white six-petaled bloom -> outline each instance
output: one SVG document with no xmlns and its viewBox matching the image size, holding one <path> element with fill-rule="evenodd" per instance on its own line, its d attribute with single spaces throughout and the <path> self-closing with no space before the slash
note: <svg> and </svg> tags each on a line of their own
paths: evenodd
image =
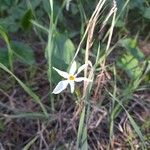
<svg viewBox="0 0 150 150">
<path fill-rule="evenodd" d="M 89 64 L 85 64 L 78 68 L 77 74 L 76 72 L 75 74 L 77 67 L 77 65 L 75 61 L 74 61 L 71 66 L 69 72 L 69 73 L 62 71 L 54 67 L 52 68 L 56 71 L 57 71 L 58 74 L 66 79 L 67 80 L 60 81 L 55 88 L 52 93 L 55 94 L 57 94 L 61 92 L 65 89 L 66 89 L 67 85 L 69 84 L 71 89 L 71 93 L 75 92 L 74 91 L 75 86 L 75 82 L 88 81 L 92 81 L 84 77 L 77 77 L 78 74 L 85 69 L 88 65 Z"/>
</svg>

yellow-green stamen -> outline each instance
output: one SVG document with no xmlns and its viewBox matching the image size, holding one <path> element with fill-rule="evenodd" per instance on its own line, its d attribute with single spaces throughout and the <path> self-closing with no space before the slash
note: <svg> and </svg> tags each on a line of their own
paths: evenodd
<svg viewBox="0 0 150 150">
<path fill-rule="evenodd" d="M 69 78 L 69 80 L 74 80 L 76 78 L 74 76 L 70 75 Z"/>
</svg>

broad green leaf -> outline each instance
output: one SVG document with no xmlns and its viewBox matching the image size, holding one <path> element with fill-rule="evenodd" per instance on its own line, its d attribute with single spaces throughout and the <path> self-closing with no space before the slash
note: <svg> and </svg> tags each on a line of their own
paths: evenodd
<svg viewBox="0 0 150 150">
<path fill-rule="evenodd" d="M 61 70 L 62 70 L 66 71 L 68 66 L 69 66 L 71 62 L 74 55 L 75 48 L 74 45 L 70 39 L 69 39 L 64 35 L 57 33 L 54 38 L 54 46 L 52 54 L 52 59 L 51 64 L 52 62 L 52 67 L 55 67 Z M 59 79 L 60 81 L 60 77 L 56 72 L 56 71 L 52 69 L 52 80 L 54 83 L 58 82 Z"/>
<path fill-rule="evenodd" d="M 18 31 L 20 25 L 19 23 L 26 10 L 26 8 L 24 2 L 21 2 L 17 5 L 13 4 L 9 6 L 10 7 L 6 10 L 7 14 L 8 15 L 6 15 L 2 18 L 1 19 L 0 23 L 6 30 L 10 32 L 14 32 Z M 23 8 L 22 6 L 23 4 Z"/>
<path fill-rule="evenodd" d="M 14 19 L 10 16 L 9 16 L 5 18 L 0 18 L 0 25 L 4 28 L 6 28 L 4 29 L 10 32 L 17 32 L 19 28 L 19 24 L 16 23 Z"/>
<path fill-rule="evenodd" d="M 79 12 L 78 7 L 76 4 L 72 3 L 70 3 L 70 9 L 72 14 L 75 15 Z"/>
<path fill-rule="evenodd" d="M 14 18 L 14 20 L 17 24 L 18 22 L 22 17 L 26 11 L 25 3 L 23 6 L 25 7 L 19 6 L 21 5 L 11 6 L 13 7 L 9 10 L 8 11 L 9 15 L 13 20 Z"/>
<path fill-rule="evenodd" d="M 25 18 L 23 17 L 27 18 L 28 15 L 28 17 L 30 16 L 29 13 L 26 15 L 26 11 L 28 11 L 26 7 L 26 2 L 24 1 L 17 2 L 16 0 L 14 1 L 11 0 L 11 3 L 8 3 L 4 5 L 4 7 L 5 5 L 7 9 L 2 10 L 2 14 L 4 14 L 0 20 L 0 24 L 8 31 L 10 32 L 14 32 L 18 31 L 18 30 L 20 27 L 20 22 L 22 22 L 22 18 Z M 33 0 L 37 3 L 38 0 Z M 1 5 L 3 6 L 3 4 Z"/>
<path fill-rule="evenodd" d="M 144 8 L 142 13 L 143 15 L 143 17 L 147 18 L 145 19 L 150 19 L 150 7 L 146 8 Z"/>
<path fill-rule="evenodd" d="M 131 54 L 128 54 L 124 55 L 121 57 L 120 58 L 117 62 L 117 64 L 120 68 L 124 70 L 131 79 L 135 79 L 141 75 L 142 71 L 141 66 L 140 68 L 138 60 L 134 58 Z"/>
<path fill-rule="evenodd" d="M 65 35 L 61 34 L 56 34 L 54 38 L 54 48 L 52 56 L 53 54 L 53 56 L 61 59 L 62 61 L 63 59 L 66 64 L 70 64 L 71 61 L 74 55 L 75 48 L 74 45 L 71 40 L 66 37 Z"/>
<path fill-rule="evenodd" d="M 142 8 L 144 3 L 144 0 L 130 0 L 129 3 L 129 8 L 131 9 L 138 8 Z"/>
<path fill-rule="evenodd" d="M 140 61 L 144 60 L 144 55 L 137 46 L 136 40 L 135 39 L 127 38 L 126 39 L 122 39 L 119 41 L 120 45 L 126 49 L 127 51 L 128 52 L 136 59 Z"/>
<path fill-rule="evenodd" d="M 12 41 L 11 44 L 13 51 L 14 54 L 18 57 L 20 61 L 24 63 L 29 65 L 33 65 L 35 62 L 35 58 L 33 52 L 33 51 L 27 44 L 20 42 L 16 41 Z"/>
<path fill-rule="evenodd" d="M 35 64 L 35 58 L 33 52 L 33 51 L 29 46 L 24 43 L 15 41 L 12 41 L 11 44 L 12 48 L 12 52 L 13 52 L 15 57 L 21 61 L 21 62 L 26 64 L 31 65 Z M 1 48 L 0 51 L 0 62 L 6 66 L 8 67 L 9 65 L 9 57 L 8 53 L 7 48 Z"/>
<path fill-rule="evenodd" d="M 14 1 L 10 0 L 1 0 L 0 2 L 1 8 L 0 6 L 1 10 L 2 11 L 8 10 L 12 5 L 13 5 Z"/>
<path fill-rule="evenodd" d="M 44 0 L 30 0 L 31 6 L 32 4 L 33 9 L 35 9 L 39 6 L 40 6 L 41 1 L 46 1 Z"/>
<path fill-rule="evenodd" d="M 42 1 L 44 10 L 46 13 L 50 13 L 50 6 L 48 0 L 44 0 Z"/>
<path fill-rule="evenodd" d="M 125 24 L 123 20 L 121 19 L 117 20 L 117 21 L 115 25 L 115 27 L 125 27 Z"/>
<path fill-rule="evenodd" d="M 123 39 L 119 41 L 120 45 L 126 49 L 126 53 L 124 55 L 120 56 L 117 62 L 117 64 L 121 69 L 125 71 L 130 78 L 135 79 L 141 75 L 142 73 L 142 64 L 144 60 L 145 56 L 144 55 L 139 49 L 137 46 L 136 41 L 135 39 L 127 38 L 125 39 Z"/>
</svg>

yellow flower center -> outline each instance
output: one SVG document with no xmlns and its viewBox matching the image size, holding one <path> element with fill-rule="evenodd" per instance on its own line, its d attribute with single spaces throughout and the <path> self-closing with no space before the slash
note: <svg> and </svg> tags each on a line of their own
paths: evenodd
<svg viewBox="0 0 150 150">
<path fill-rule="evenodd" d="M 76 78 L 74 76 L 70 75 L 69 78 L 69 80 L 74 80 Z"/>
</svg>

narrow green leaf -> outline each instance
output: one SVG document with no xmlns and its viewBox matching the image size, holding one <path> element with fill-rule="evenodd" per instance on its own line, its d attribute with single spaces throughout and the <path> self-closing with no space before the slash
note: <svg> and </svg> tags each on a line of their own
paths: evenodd
<svg viewBox="0 0 150 150">
<path fill-rule="evenodd" d="M 49 30 L 42 25 L 33 20 L 31 20 L 31 23 L 36 26 L 40 29 L 46 32 L 47 33 L 49 33 Z"/>
<path fill-rule="evenodd" d="M 84 123 L 85 117 L 85 106 L 82 110 L 82 112 L 80 118 L 78 130 L 77 141 L 77 149 L 80 150 L 87 150 L 88 149 L 87 138 L 87 129 Z"/>
<path fill-rule="evenodd" d="M 38 96 L 28 87 L 18 78 L 7 68 L 2 64 L 0 62 L 0 68 L 2 69 L 14 77 L 15 79 L 26 92 L 33 98 L 34 102 L 38 103 L 40 106 L 42 110 L 46 117 L 47 116 L 48 118 L 48 114 L 45 108 L 41 102 Z"/>
<path fill-rule="evenodd" d="M 3 39 L 5 42 L 7 46 L 8 52 L 9 65 L 12 72 L 13 70 L 13 52 L 10 45 L 10 42 L 5 30 L 0 26 L 0 34 Z"/>
<path fill-rule="evenodd" d="M 136 132 L 140 139 L 142 143 L 142 148 L 141 146 L 142 150 L 145 150 L 146 146 L 144 140 L 144 136 L 142 134 L 142 132 L 141 132 L 139 127 L 131 116 L 125 108 L 120 100 L 115 97 L 108 91 L 107 91 L 110 96 L 123 108 L 126 113 L 129 120 L 135 132 Z"/>
<path fill-rule="evenodd" d="M 33 51 L 34 50 L 30 48 L 32 47 L 30 47 L 26 44 L 22 42 L 14 41 L 12 41 L 11 44 L 13 51 L 14 54 L 18 57 L 20 61 L 26 64 L 31 65 L 35 64 L 35 59 Z"/>
<path fill-rule="evenodd" d="M 43 113 L 33 112 L 24 112 L 16 111 L 18 112 L 14 112 L 14 114 L 2 114 L 1 116 L 11 119 L 14 119 L 25 118 L 34 120 L 35 118 L 35 120 L 40 119 L 47 119 L 47 118 Z M 54 118 L 54 116 L 50 117 L 53 118 Z"/>
<path fill-rule="evenodd" d="M 35 142 L 38 138 L 38 136 L 36 136 L 27 144 L 26 144 L 22 150 L 29 150 L 30 148 Z"/>
<path fill-rule="evenodd" d="M 129 113 L 126 111 L 126 113 L 131 124 L 135 131 L 139 137 L 142 143 L 142 149 L 145 150 L 146 146 L 144 140 L 144 138 L 141 132 L 139 127 Z"/>
<path fill-rule="evenodd" d="M 6 48 L 0 48 L 0 63 L 4 64 L 5 66 L 9 67 L 9 60 L 8 53 Z"/>
</svg>

